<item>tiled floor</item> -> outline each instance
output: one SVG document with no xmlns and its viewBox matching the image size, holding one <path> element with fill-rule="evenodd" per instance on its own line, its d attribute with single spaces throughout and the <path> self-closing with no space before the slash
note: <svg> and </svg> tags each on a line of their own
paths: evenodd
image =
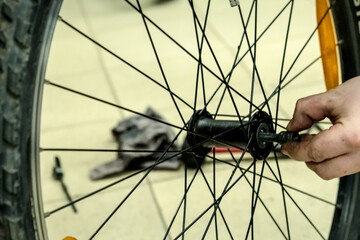
<svg viewBox="0 0 360 240">
<path fill-rule="evenodd" d="M 182 122 L 167 91 L 163 90 L 137 70 L 140 70 L 165 86 L 164 80 L 158 66 L 141 17 L 126 1 L 106 0 L 65 0 L 60 14 L 63 18 L 137 68 L 131 68 L 116 57 L 96 46 L 61 22 L 57 23 L 46 79 L 86 93 L 107 101 L 142 112 L 150 105 L 162 114 L 168 122 L 180 126 Z M 44 91 L 41 148 L 75 148 L 116 149 L 117 145 L 111 134 L 112 127 L 121 119 L 132 114 L 123 110 L 46 85 Z M 184 193 L 184 166 L 176 171 L 152 171 L 125 202 L 94 239 L 162 239 Z M 129 172 L 99 181 L 90 181 L 89 171 L 97 165 L 116 158 L 116 153 L 86 152 L 58 152 L 41 152 L 42 185 L 45 212 L 68 203 L 59 183 L 52 179 L 52 170 L 55 154 L 61 158 L 69 191 L 75 199 L 133 173 Z M 46 220 L 50 240 L 61 239 L 68 235 L 81 239 L 88 239 L 106 218 L 133 188 L 144 174 L 140 174 L 76 204 L 79 212 L 75 215 L 70 208 L 55 213 Z M 206 30 L 207 37 L 225 76 L 231 68 L 243 30 L 237 9 L 231 8 L 226 0 L 212 2 Z M 193 105 L 197 64 L 192 58 L 151 24 L 147 22 L 164 70 L 170 88 L 188 103 Z M 193 15 L 187 0 L 146 0 L 141 5 L 145 15 L 155 22 L 194 56 L 198 57 Z M 290 197 L 285 193 L 291 239 L 322 239 L 295 205 L 294 200 L 325 236 L 329 230 L 333 207 L 287 187 Z M 268 97 L 278 82 L 289 11 L 289 5 L 257 44 L 256 53 L 257 69 L 263 84 L 264 91 Z M 254 235 L 256 239 L 283 239 L 281 231 L 287 234 L 282 193 L 280 185 L 263 178 L 254 219 Z M 220 209 L 234 239 L 244 239 L 250 218 L 252 189 L 243 177 L 222 199 Z M 335 198 L 337 181 L 322 181 L 302 164 L 289 159 L 280 159 L 279 164 L 284 183 L 333 202 Z M 322 78 L 321 63 L 318 62 L 282 91 L 278 116 L 289 119 L 298 98 L 325 90 Z M 312 1 L 300 1 L 295 3 L 284 69 L 288 69 L 315 26 L 315 11 Z M 187 195 L 186 225 L 190 224 L 213 202 L 213 198 L 203 177 L 198 173 Z M 246 97 L 250 99 L 252 72 L 252 62 L 248 53 L 232 74 L 230 85 Z M 283 7 L 287 1 L 259 1 L 257 37 L 261 33 Z M 317 35 L 314 36 L 286 78 L 290 79 L 319 55 Z M 218 161 L 216 167 L 216 197 L 220 195 L 234 168 Z M 211 207 L 208 212 L 186 232 L 185 237 L 191 239 L 200 239 L 214 211 Z M 205 40 L 203 44 L 202 62 L 218 76 L 222 76 Z M 221 82 L 204 68 L 205 93 L 207 100 Z M 183 211 L 181 207 L 167 238 L 172 240 L 182 231 Z M 217 212 L 216 217 L 219 239 L 231 239 L 221 214 Z M 207 159 L 202 169 L 209 185 L 213 189 L 213 167 L 211 159 Z M 219 113 L 234 115 L 235 109 L 227 92 Z M 232 91 L 239 114 L 248 114 L 249 104 Z M 199 20 L 203 25 L 207 2 L 196 1 L 195 6 Z M 256 80 L 254 102 L 258 106 L 264 99 L 260 86 Z M 186 121 L 190 118 L 193 111 L 180 101 L 176 100 Z M 208 106 L 208 111 L 214 113 L 222 93 L 223 87 Z M 254 13 L 252 13 L 248 28 L 249 42 L 254 42 Z M 206 239 L 215 239 L 215 219 L 210 226 Z M 197 109 L 203 106 L 203 89 L 200 83 Z M 243 1 L 245 22 L 250 8 L 250 1 Z M 276 112 L 276 96 L 269 102 L 272 113 Z M 252 162 L 249 155 L 241 164 L 244 169 Z M 278 176 L 275 159 L 268 159 L 269 163 Z M 239 57 L 247 50 L 247 42 L 244 38 Z M 275 179 L 269 168 L 265 165 L 264 175 Z M 188 185 L 194 174 L 195 170 L 188 170 Z M 231 162 L 231 156 L 217 155 L 221 159 Z M 262 162 L 258 160 L 256 171 L 260 174 Z M 281 229 L 277 228 L 267 210 L 272 214 Z M 246 177 L 253 184 L 253 175 L 247 172 Z M 231 183 L 242 174 L 237 170 Z M 201 30 L 197 28 L 200 45 L 201 41 Z M 256 176 L 256 186 L 261 178 Z M 280 124 L 285 126 L 288 122 L 284 121 Z M 185 137 L 182 133 L 179 143 Z M 136 1 L 130 1 L 136 6 Z"/>
</svg>

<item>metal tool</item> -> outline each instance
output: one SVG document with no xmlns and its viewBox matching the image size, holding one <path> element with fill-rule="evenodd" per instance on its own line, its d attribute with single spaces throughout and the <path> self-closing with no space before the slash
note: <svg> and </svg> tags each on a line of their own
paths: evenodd
<svg viewBox="0 0 360 240">
<path fill-rule="evenodd" d="M 230 3 L 231 7 L 234 7 L 239 5 L 239 0 L 230 0 Z"/>
<path fill-rule="evenodd" d="M 260 141 L 269 142 L 285 143 L 290 142 L 299 142 L 301 141 L 301 137 L 298 132 L 287 131 L 283 131 L 277 134 L 275 133 L 263 132 L 265 133 L 260 133 L 259 132 L 258 137 Z"/>
<path fill-rule="evenodd" d="M 77 213 L 77 210 L 75 206 L 72 202 L 72 199 L 68 191 L 67 187 L 64 182 L 63 180 L 64 174 L 63 170 L 61 167 L 61 165 L 60 160 L 58 156 L 55 156 L 55 165 L 53 169 L 53 175 L 54 179 L 60 181 L 62 188 L 69 202 L 72 203 L 71 205 L 74 212 L 75 213 Z"/>
</svg>

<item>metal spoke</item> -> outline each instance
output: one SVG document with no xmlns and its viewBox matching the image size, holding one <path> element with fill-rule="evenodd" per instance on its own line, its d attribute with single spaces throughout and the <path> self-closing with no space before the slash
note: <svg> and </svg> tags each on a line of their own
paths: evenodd
<svg viewBox="0 0 360 240">
<path fill-rule="evenodd" d="M 286 87 L 296 79 L 303 73 L 316 63 L 321 59 L 321 56 L 320 56 L 316 58 L 301 70 L 293 77 L 284 84 L 281 86 L 280 90 L 282 90 Z M 268 101 L 274 97 L 278 92 L 278 87 L 276 87 L 273 92 L 272 92 L 268 98 Z M 263 109 L 265 105 L 265 101 L 258 106 L 260 107 L 258 108 Z M 290 119 L 287 120 L 285 119 L 278 118 L 278 120 L 285 121 L 290 121 Z M 280 82 L 283 83 L 283 82 L 284 81 Z M 275 120 L 274 123 L 275 125 Z"/>
<path fill-rule="evenodd" d="M 162 150 L 150 150 L 130 149 L 105 149 L 85 148 L 40 148 L 40 152 L 50 152 L 54 151 L 67 152 L 108 152 L 127 153 L 161 153 L 164 151 Z M 179 150 L 169 150 L 168 153 L 177 153 L 182 152 Z"/>
<path fill-rule="evenodd" d="M 248 237 L 248 235 L 251 228 L 251 239 L 253 240 L 254 238 L 254 222 L 253 218 L 255 213 L 255 209 L 254 207 L 255 203 L 254 196 L 255 198 L 255 194 L 256 178 L 254 173 L 253 176 L 253 183 L 251 203 L 251 217 L 248 230 L 247 229 L 246 240 Z M 253 68 L 252 75 L 251 88 L 250 101 L 253 102 L 254 92 L 255 75 L 256 63 L 256 58 L 257 42 L 255 41 L 254 48 Z M 258 4 L 257 0 L 255 0 L 255 14 L 254 19 L 255 17 L 254 29 L 255 27 L 254 34 L 254 41 L 257 37 L 257 9 Z M 254 159 L 253 171 L 256 173 L 256 159 Z M 250 105 L 249 112 L 249 117 L 251 120 L 252 105 Z M 245 36 L 247 39 L 246 27 L 244 24 L 244 30 Z M 233 157 L 232 153 L 230 152 L 231 156 Z M 259 188 L 260 186 L 261 180 L 259 183 Z M 259 189 L 258 191 L 257 195 L 258 197 Z M 251 54 L 251 50 L 250 48 L 250 52 Z M 239 8 L 240 10 L 240 5 Z"/>
<path fill-rule="evenodd" d="M 194 220 L 185 228 L 185 232 L 190 228 L 200 219 L 211 209 L 212 209 L 215 204 L 218 204 L 219 200 L 220 202 L 221 200 L 237 183 L 252 166 L 254 164 L 251 164 L 244 172 L 241 176 L 238 177 L 232 185 L 230 185 L 228 189 L 211 204 Z M 181 232 L 174 240 L 178 239 L 184 232 Z"/>
<path fill-rule="evenodd" d="M 283 186 L 297 192 L 307 196 L 311 198 L 315 199 L 332 206 L 337 207 L 338 207 L 337 204 L 334 203 L 322 198 L 304 191 L 297 188 L 284 183 L 283 182 Z M 228 161 L 215 158 L 215 161 L 225 164 L 230 166 L 235 167 L 235 164 L 232 163 Z M 269 177 L 263 175 L 262 178 L 263 178 L 274 183 L 278 184 L 278 181 Z M 260 174 L 254 172 L 249 170 L 248 172 L 255 175 L 260 177 Z M 214 159 L 214 157 L 210 155 L 207 155 L 208 158 Z M 246 170 L 244 168 L 240 167 L 238 167 L 242 170 Z"/>
<path fill-rule="evenodd" d="M 241 120 L 240 115 L 234 100 L 230 90 L 229 88 L 231 88 L 233 90 L 227 83 L 225 77 L 218 61 L 213 50 L 209 41 L 205 34 L 204 28 L 202 27 L 200 22 L 197 16 L 193 5 L 192 5 L 190 0 L 189 1 L 189 3 L 192 10 L 193 14 L 200 29 L 201 30 L 207 44 L 209 48 L 213 58 L 217 66 L 222 78 L 220 79 L 219 80 L 225 84 L 230 96 L 232 102 L 236 112 L 239 118 L 241 125 L 243 125 Z M 237 94 L 241 97 L 248 101 L 244 96 L 236 91 Z M 253 104 L 251 101 L 248 103 Z"/>
<path fill-rule="evenodd" d="M 293 61 L 290 66 L 283 78 L 281 79 L 280 84 L 285 80 L 295 64 L 306 47 L 323 21 L 329 12 L 332 7 L 332 5 L 330 5 L 326 11 L 323 16 L 320 20 L 316 27 L 310 35 L 308 39 L 306 41 Z M 277 85 L 274 91 L 279 88 Z M 317 59 L 312 62 L 319 60 Z M 304 68 L 307 69 L 308 67 Z M 298 76 L 297 74 L 296 78 Z"/>
<path fill-rule="evenodd" d="M 147 171 L 135 185 L 131 190 L 123 199 L 111 213 L 103 222 L 97 229 L 94 233 L 90 238 L 90 240 L 94 238 L 99 232 L 107 223 L 120 208 L 135 191 L 147 177 L 154 168 L 155 166 L 154 164 L 152 167 L 147 170 Z M 171 142 L 167 148 L 162 154 L 156 161 L 155 163 L 159 163 L 165 155 L 168 150 L 173 146 L 175 142 L 178 138 L 179 136 L 182 132 L 182 130 L 181 129 Z M 186 123 L 185 125 L 184 123 L 184 129 L 185 127 Z"/>
<path fill-rule="evenodd" d="M 116 54 L 112 51 L 101 44 L 74 26 L 60 16 L 57 18 L 63 23 L 84 37 L 105 51 L 119 60 L 139 73 L 163 89 L 164 89 L 169 92 L 172 96 L 174 96 L 190 108 L 193 109 L 193 107 L 188 103 L 176 94 L 166 87 L 161 84 L 157 81 L 130 63 Z"/>
<path fill-rule="evenodd" d="M 216 216 L 216 210 L 219 210 L 220 215 L 225 225 L 229 235 L 231 239 L 234 239 L 230 229 L 225 218 L 221 209 L 219 205 L 217 204 L 215 204 L 214 206 L 215 218 Z M 214 202 L 216 201 L 216 197 L 214 192 L 213 192 L 207 179 L 200 166 L 200 171 L 206 184 L 208 188 L 210 193 L 212 196 L 214 200 Z M 205 233 L 202 239 L 204 239 L 206 234 Z"/>
<path fill-rule="evenodd" d="M 271 111 L 267 99 L 268 99 L 265 92 L 260 76 L 258 72 L 258 69 L 256 65 L 254 56 L 251 49 L 252 47 L 250 43 L 246 28 L 245 29 L 245 24 L 241 8 L 239 3 L 238 8 L 242 25 L 245 33 L 245 37 L 249 50 L 251 58 L 253 62 L 256 75 L 259 85 L 267 106 L 269 115 L 272 117 Z M 256 43 L 256 38 L 255 41 Z"/>
<path fill-rule="evenodd" d="M 199 74 L 201 75 L 202 85 L 202 89 L 204 105 L 206 102 L 206 97 L 205 86 L 203 69 L 202 62 L 202 53 L 204 40 L 208 17 L 210 6 L 210 0 L 209 0 L 207 6 L 207 8 L 204 23 L 204 32 L 202 35 L 200 45 L 199 42 L 199 36 L 197 28 L 197 24 L 196 22 L 194 12 L 193 15 L 194 27 L 195 31 L 197 47 L 198 47 L 199 57 L 199 61 L 197 65 L 197 69 L 196 86 L 195 96 L 194 111 L 196 110 L 197 99 L 197 95 L 199 78 Z M 193 5 L 193 3 L 191 0 L 191 4 Z"/>
<path fill-rule="evenodd" d="M 188 186 L 187 186 L 182 199 L 181 200 L 179 204 L 171 221 L 164 236 L 164 240 L 169 236 L 170 230 L 174 222 L 181 207 L 184 201 L 185 201 L 186 195 L 188 192 L 199 171 L 199 166 L 198 166 Z"/>
<path fill-rule="evenodd" d="M 237 168 L 242 160 L 245 154 L 245 150 L 241 155 L 238 161 L 236 161 L 236 165 L 233 170 L 224 188 L 223 187 L 222 195 L 220 195 L 223 196 L 228 189 L 231 189 L 229 188 L 228 188 L 230 183 L 232 180 Z M 216 207 L 208 223 L 204 233 L 203 235 L 203 239 L 204 239 L 211 224 L 217 209 Z M 248 149 L 250 143 L 252 139 L 253 135 L 252 134 L 249 140 L 245 149 Z M 217 206 L 219 206 L 221 201 L 222 197 L 221 197 L 220 200 L 219 201 L 215 201 Z M 255 163 L 254 161 L 252 165 L 256 164 Z"/>
<path fill-rule="evenodd" d="M 279 105 L 280 99 L 280 95 L 281 83 L 283 72 L 284 65 L 285 61 L 287 46 L 290 29 L 291 22 L 292 16 L 293 11 L 294 1 L 292 1 L 290 9 L 289 19 L 287 27 L 286 35 L 285 40 L 283 53 L 281 67 L 279 81 L 278 86 L 276 108 L 275 117 L 275 121 L 277 124 L 278 120 Z M 276 124 L 275 127 L 275 131 L 276 133 L 277 126 Z"/>
<path fill-rule="evenodd" d="M 208 39 L 205 33 L 205 28 L 203 27 L 202 26 L 198 18 L 191 0 L 188 0 L 188 1 L 193 13 L 193 15 L 200 29 L 207 44 L 214 60 L 221 75 L 221 80 L 225 80 L 225 78 L 222 70 L 216 56 Z"/>
<path fill-rule="evenodd" d="M 212 161 L 213 165 L 213 200 L 215 203 L 216 199 L 216 177 L 215 173 L 216 171 L 216 167 L 215 160 Z M 215 234 L 216 240 L 218 240 L 219 236 L 218 238 L 218 228 L 217 219 L 216 208 L 218 206 L 214 205 L 215 219 L 215 223 L 214 221 L 215 227 Z M 216 157 L 215 149 L 213 149 L 213 159 L 217 158 Z"/>
<path fill-rule="evenodd" d="M 258 191 L 255 191 L 257 198 L 260 202 L 264 208 L 267 212 L 270 217 L 281 233 L 284 237 L 286 239 L 287 239 L 286 235 L 284 233 L 280 227 L 280 226 L 275 219 L 259 195 L 259 188 Z M 251 184 L 249 179 L 248 179 L 245 174 L 244 177 L 245 179 L 249 185 L 251 189 L 254 189 L 255 186 Z M 246 169 L 245 169 L 239 166 L 238 167 L 238 168 L 243 175 Z M 255 174 L 249 170 L 247 172 Z M 258 175 L 261 177 L 263 177 L 264 176 Z M 234 165 L 233 163 L 232 165 Z"/>
<path fill-rule="evenodd" d="M 266 160 L 265 161 L 265 162 L 268 167 L 268 168 L 271 172 L 286 194 L 295 205 L 302 214 L 307 220 L 314 229 L 319 235 L 322 239 L 325 239 L 325 237 L 323 236 L 319 230 L 310 219 L 307 215 L 298 204 L 294 199 L 283 186 L 280 182 L 273 170 Z"/>
<path fill-rule="evenodd" d="M 291 2 L 293 0 L 289 0 L 287 3 L 274 18 L 259 36 L 256 40 L 255 42 L 259 41 L 262 37 L 272 25 L 281 15 Z M 250 50 L 254 45 L 256 43 L 253 43 L 251 47 L 244 53 L 236 63 L 229 73 L 227 74 L 226 79 L 228 79 L 230 75 L 232 75 L 233 70 L 237 67 L 250 51 Z M 223 82 L 221 82 L 217 88 L 208 101 L 206 105 L 208 105 L 214 97 L 219 90 L 223 84 Z M 241 97 L 246 101 L 254 107 L 255 109 L 259 110 L 261 109 L 257 106 L 253 105 L 253 103 L 245 98 Z M 230 85 L 230 89 L 233 90 L 233 87 L 232 89 Z M 240 47 L 239 45 L 238 49 Z"/>
<path fill-rule="evenodd" d="M 188 171 L 187 166 L 187 165 L 185 162 L 184 171 L 184 201 L 183 214 L 182 231 L 184 231 L 186 222 L 186 214 L 187 198 L 187 169 Z M 184 240 L 185 237 L 185 233 L 182 237 L 183 240 Z M 197 167 L 200 168 L 200 166 Z"/>
<path fill-rule="evenodd" d="M 210 73 L 216 78 L 221 80 L 222 79 L 209 68 L 201 62 L 201 64 L 199 61 L 199 59 L 198 59 L 186 49 L 178 42 L 173 38 L 165 31 L 159 26 L 144 14 L 142 13 L 140 13 L 139 9 L 134 6 L 129 0 L 125 0 L 128 4 L 138 12 L 143 15 L 146 20 L 148 21 L 154 26 L 162 33 L 168 38 L 176 45 L 181 49 L 188 55 L 197 62 L 199 63 Z"/>
<path fill-rule="evenodd" d="M 243 42 L 245 36 L 245 32 L 244 31 L 241 37 L 240 42 L 237 48 L 237 50 L 233 64 L 233 65 L 230 71 L 226 77 L 227 81 L 228 85 L 229 84 L 232 76 L 232 74 L 235 69 L 238 56 Z M 227 89 L 225 87 L 224 89 L 221 96 L 221 97 L 214 115 L 214 118 L 216 118 L 220 109 L 222 103 Z M 247 27 L 250 20 L 251 14 L 252 16 L 252 10 L 254 6 L 255 1 L 253 1 L 253 2 L 250 9 L 245 27 Z M 207 104 L 208 105 L 219 89 L 223 84 L 221 83 L 217 89 L 216 89 L 211 98 Z M 254 104 L 250 104 L 251 108 L 253 105 Z M 249 101 L 252 102 L 252 100 Z"/>
<path fill-rule="evenodd" d="M 150 32 L 146 21 L 143 14 L 139 0 L 137 0 L 137 2 L 144 24 L 145 28 L 149 38 L 151 44 L 156 58 L 157 62 L 163 78 L 165 82 L 167 89 L 169 90 L 170 96 L 179 115 L 184 125 L 186 126 L 186 123 L 184 118 L 175 100 L 173 95 L 169 84 L 164 71 L 160 60 L 154 43 Z"/>
<path fill-rule="evenodd" d="M 74 204 L 98 193 L 117 184 L 137 175 L 150 169 L 152 169 L 158 165 L 166 161 L 178 156 L 183 153 L 186 152 L 190 152 L 194 149 L 200 146 L 210 140 L 210 138 L 208 138 L 198 143 L 181 151 L 171 156 L 161 160 L 147 167 L 129 175 L 116 181 L 101 188 L 83 196 L 71 202 L 51 211 L 44 213 L 44 217 L 48 217 L 52 214 L 61 210 Z M 220 137 L 221 136 L 230 131 L 226 131 L 214 136 L 214 138 Z M 184 128 L 179 130 L 180 131 L 176 137 L 183 131 L 187 131 Z M 166 148 L 168 149 L 172 146 L 170 145 Z M 163 154 L 167 153 L 166 149 L 163 153 Z"/>
<path fill-rule="evenodd" d="M 63 90 L 68 91 L 73 93 L 93 100 L 112 106 L 126 111 L 146 118 L 150 119 L 169 126 L 180 130 L 185 130 L 187 133 L 205 138 L 207 140 L 212 140 L 219 143 L 242 150 L 241 148 L 232 144 L 224 142 L 225 141 L 220 140 L 215 137 L 211 137 L 196 133 L 197 132 L 190 131 L 187 129 L 182 128 L 178 126 L 164 121 L 147 115 L 130 109 L 98 98 L 82 92 L 63 86 L 52 82 L 48 80 L 45 80 L 45 83 Z M 245 124 L 243 124 L 240 121 L 241 125 L 239 128 L 243 128 L 247 125 L 253 123 L 250 121 Z M 236 129 L 235 127 L 234 129 L 230 129 L 220 134 L 224 134 L 228 132 Z"/>
<path fill-rule="evenodd" d="M 289 18 L 287 28 L 285 40 L 283 53 L 281 67 L 279 80 L 277 97 L 275 122 L 277 123 L 278 122 L 277 118 L 278 118 L 279 105 L 280 97 L 280 92 L 282 77 L 285 60 L 287 47 L 288 39 L 289 35 L 292 16 L 293 10 L 294 2 L 293 0 L 291 4 Z M 284 188 L 282 185 L 282 178 L 279 164 L 275 150 L 274 153 L 278 174 L 279 176 L 282 193 L 283 204 L 284 208 L 284 213 L 285 217 L 288 236 L 289 240 L 291 238 L 290 235 L 290 231 L 288 215 L 286 201 L 284 190 Z M 276 133 L 277 126 L 275 123 L 275 131 Z"/>
</svg>

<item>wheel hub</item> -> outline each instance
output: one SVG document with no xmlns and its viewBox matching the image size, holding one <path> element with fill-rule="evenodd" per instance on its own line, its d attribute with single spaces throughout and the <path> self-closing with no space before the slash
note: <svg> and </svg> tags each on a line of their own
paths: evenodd
<svg viewBox="0 0 360 240">
<path fill-rule="evenodd" d="M 248 122 L 244 121 L 224 120 L 217 120 L 213 119 L 211 114 L 204 110 L 194 112 L 189 122 L 188 134 L 183 145 L 183 150 L 192 149 L 182 154 L 184 161 L 191 167 L 196 167 L 201 164 L 205 157 L 211 150 L 214 147 L 234 147 L 249 151 L 252 156 L 256 159 L 265 159 L 270 153 L 273 147 L 273 143 L 271 142 L 262 140 L 260 134 L 274 133 L 271 117 L 266 112 L 260 111 L 254 114 Z"/>
</svg>

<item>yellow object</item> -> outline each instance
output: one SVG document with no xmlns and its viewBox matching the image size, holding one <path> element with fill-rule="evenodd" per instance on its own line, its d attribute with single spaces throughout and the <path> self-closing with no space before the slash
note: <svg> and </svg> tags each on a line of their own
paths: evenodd
<svg viewBox="0 0 360 240">
<path fill-rule="evenodd" d="M 319 26 L 318 30 L 322 62 L 324 74 L 325 82 L 327 90 L 335 88 L 339 85 L 339 77 L 338 62 L 336 44 L 336 38 L 334 30 L 334 27 L 332 19 L 331 11 L 328 11 L 329 5 L 327 0 L 316 0 L 316 8 L 317 22 L 322 21 Z M 328 12 L 324 18 L 324 16 L 327 11 Z M 322 20 L 320 19 L 325 18 Z"/>
<path fill-rule="evenodd" d="M 69 236 L 68 236 L 63 239 L 64 240 L 78 240 L 76 238 Z"/>
</svg>

